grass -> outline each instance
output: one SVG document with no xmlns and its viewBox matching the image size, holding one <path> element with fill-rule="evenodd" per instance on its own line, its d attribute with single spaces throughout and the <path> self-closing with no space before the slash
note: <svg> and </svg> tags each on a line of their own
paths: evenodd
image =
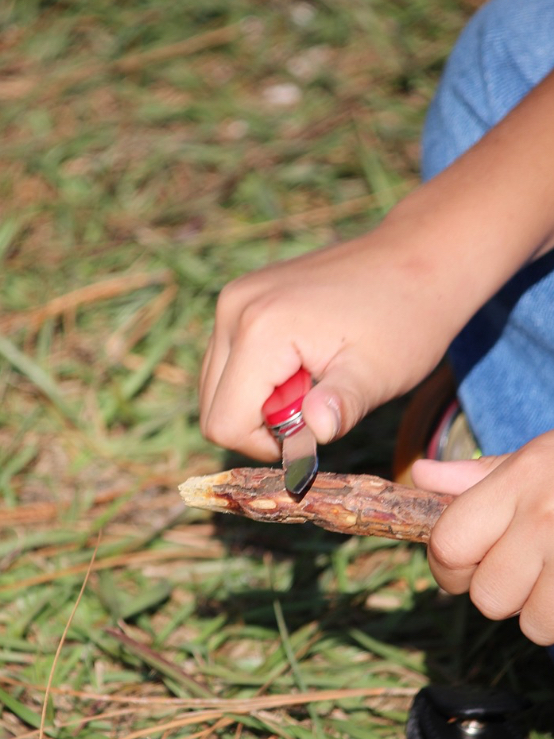
<svg viewBox="0 0 554 739">
<path fill-rule="evenodd" d="M 449 47 L 476 3 L 448 0 L 262 3 L 251 0 L 184 2 L 141 0 L 133 2 L 11 0 L 0 7 L 0 265 L 0 735 L 7 737 L 243 737 L 403 737 L 407 709 L 415 692 L 429 682 L 503 685 L 532 696 L 536 706 L 525 718 L 532 737 L 547 737 L 553 724 L 551 676 L 545 655 L 519 635 L 516 623 L 486 623 L 464 598 L 447 598 L 435 589 L 421 547 L 336 536 L 308 527 L 299 538 L 295 530 L 215 517 L 182 508 L 175 488 L 185 477 L 227 467 L 233 460 L 203 440 L 197 426 L 196 380 L 219 289 L 231 278 L 257 266 L 363 232 L 418 181 L 418 131 Z M 340 471 L 388 471 L 401 402 L 377 411 L 345 440 L 324 450 L 323 466 Z"/>
</svg>

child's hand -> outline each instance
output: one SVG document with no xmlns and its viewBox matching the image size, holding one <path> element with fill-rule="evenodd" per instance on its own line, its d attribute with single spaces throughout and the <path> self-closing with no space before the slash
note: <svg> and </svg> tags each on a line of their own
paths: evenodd
<svg viewBox="0 0 554 739">
<path fill-rule="evenodd" d="M 411 388 L 435 367 L 453 338 L 472 316 L 522 265 L 554 247 L 554 179 L 545 153 L 553 147 L 554 71 L 503 121 L 439 175 L 417 189 L 395 207 L 380 226 L 367 236 L 247 275 L 225 287 L 218 304 L 214 333 L 207 351 L 201 379 L 201 427 L 204 434 L 217 443 L 265 460 L 278 457 L 277 444 L 263 427 L 261 407 L 273 390 L 303 366 L 319 384 L 305 397 L 304 418 L 322 444 L 345 433 L 373 407 Z"/>
<path fill-rule="evenodd" d="M 322 444 L 347 432 L 373 407 L 411 388 L 429 372 L 439 360 L 460 324 L 448 331 L 444 329 L 445 318 L 455 314 L 443 309 L 443 294 L 432 286 L 437 281 L 435 260 L 420 249 L 411 227 L 386 221 L 370 235 L 251 273 L 225 286 L 217 306 L 215 327 L 205 359 L 201 379 L 201 425 L 203 434 L 218 444 L 264 460 L 278 457 L 277 444 L 263 425 L 261 407 L 273 390 L 303 366 L 318 384 L 307 394 L 303 408 L 304 418 Z M 404 244 L 412 243 L 409 254 Z"/>
<path fill-rule="evenodd" d="M 458 462 L 435 462 L 423 459 L 414 464 L 413 479 L 420 488 L 461 494 L 444 512 L 433 530 L 428 551 L 431 569 L 438 583 L 450 593 L 457 594 L 468 591 L 474 604 L 488 618 L 498 620 L 519 614 L 521 629 L 528 638 L 540 645 L 554 645 L 554 430 L 538 437 L 511 455 Z"/>
</svg>

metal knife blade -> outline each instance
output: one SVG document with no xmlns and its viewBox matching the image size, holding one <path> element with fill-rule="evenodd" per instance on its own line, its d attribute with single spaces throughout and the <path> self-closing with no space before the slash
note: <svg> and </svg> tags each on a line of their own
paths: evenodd
<svg viewBox="0 0 554 739">
<path fill-rule="evenodd" d="M 286 490 L 296 496 L 300 496 L 308 490 L 316 475 L 318 466 L 316 439 L 305 424 L 302 415 L 302 401 L 312 385 L 311 377 L 307 371 L 301 368 L 283 384 L 275 388 L 272 394 L 264 404 L 262 412 L 266 425 L 282 446 L 282 458 Z"/>
<path fill-rule="evenodd" d="M 301 496 L 309 489 L 317 473 L 318 463 L 316 439 L 310 429 L 305 424 L 301 429 L 284 439 L 282 445 L 282 460 L 284 472 L 285 486 L 288 492 L 296 496 Z"/>
</svg>

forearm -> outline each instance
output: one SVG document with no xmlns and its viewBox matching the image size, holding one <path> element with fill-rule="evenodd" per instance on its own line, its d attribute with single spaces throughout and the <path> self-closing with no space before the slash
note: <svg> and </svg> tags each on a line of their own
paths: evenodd
<svg viewBox="0 0 554 739">
<path fill-rule="evenodd" d="M 554 152 L 554 71 L 499 124 L 479 142 L 442 173 L 416 190 L 389 214 L 382 226 L 405 233 L 405 238 L 396 238 L 394 242 L 404 245 L 406 263 L 419 275 L 426 275 L 437 291 L 433 298 L 450 311 L 454 324 L 448 328 L 451 333 L 462 327 L 474 312 L 526 263 L 548 251 L 554 245 L 554 170 L 552 163 Z"/>
</svg>

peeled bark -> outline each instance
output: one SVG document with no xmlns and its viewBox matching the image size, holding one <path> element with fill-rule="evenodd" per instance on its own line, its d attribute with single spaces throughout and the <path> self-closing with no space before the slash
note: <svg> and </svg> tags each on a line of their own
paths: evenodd
<svg viewBox="0 0 554 739">
<path fill-rule="evenodd" d="M 282 523 L 300 523 L 309 522 L 328 530 L 350 535 L 371 535 L 415 542 L 427 542 L 434 525 L 445 508 L 452 500 L 454 496 L 414 489 L 370 475 L 319 473 L 309 491 L 301 498 L 293 497 L 285 490 L 282 471 L 268 468 L 239 468 L 211 475 L 190 478 L 178 487 L 181 495 L 187 506 L 240 515 L 263 522 Z"/>
</svg>

